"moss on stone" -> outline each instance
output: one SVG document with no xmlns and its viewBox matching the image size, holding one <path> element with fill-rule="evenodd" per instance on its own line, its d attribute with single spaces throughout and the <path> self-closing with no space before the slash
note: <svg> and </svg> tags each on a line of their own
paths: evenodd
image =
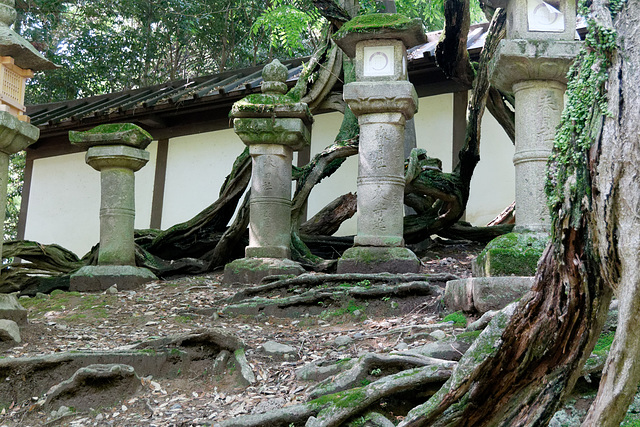
<svg viewBox="0 0 640 427">
<path fill-rule="evenodd" d="M 479 255 L 476 260 L 477 275 L 482 276 L 533 276 L 537 268 L 537 264 L 548 242 L 549 238 L 545 234 L 527 233 L 508 233 L 491 241 Z"/>
<path fill-rule="evenodd" d="M 313 407 L 320 408 L 330 405 L 340 408 L 346 408 L 355 406 L 366 398 L 366 394 L 363 387 L 359 387 L 328 395 L 322 396 L 309 402 Z"/>
<path fill-rule="evenodd" d="M 446 315 L 441 322 L 454 322 L 454 326 L 457 327 L 465 327 L 467 323 L 467 320 L 465 315 L 460 311 Z"/>
<path fill-rule="evenodd" d="M 376 13 L 357 16 L 343 25 L 337 33 L 335 37 L 339 38 L 350 32 L 374 32 L 377 30 L 384 29 L 403 30 L 415 24 L 415 21 L 401 14 L 380 14 Z"/>
<path fill-rule="evenodd" d="M 106 134 L 122 132 L 140 130 L 146 132 L 139 127 L 131 123 L 116 123 L 114 124 L 106 124 L 100 125 L 92 129 L 86 131 L 83 133 L 90 134 Z"/>
</svg>

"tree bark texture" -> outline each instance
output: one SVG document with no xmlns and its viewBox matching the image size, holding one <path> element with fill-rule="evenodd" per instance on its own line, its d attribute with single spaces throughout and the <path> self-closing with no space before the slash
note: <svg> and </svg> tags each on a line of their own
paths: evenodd
<svg viewBox="0 0 640 427">
<path fill-rule="evenodd" d="M 487 66 L 505 32 L 506 14 L 502 11 L 495 15 L 492 20 L 481 56 L 477 75 L 473 85 L 464 146 L 459 155 L 460 162 L 452 173 L 448 174 L 419 162 L 415 159 L 410 159 L 406 174 L 405 203 L 415 209 L 418 214 L 405 217 L 404 238 L 407 243 L 415 243 L 423 240 L 427 237 L 451 226 L 459 220 L 464 212 L 468 200 L 471 180 L 476 166 L 480 159 L 480 133 L 482 120 L 490 90 Z M 448 9 L 447 21 L 452 20 L 460 26 L 456 31 L 448 23 L 445 39 L 439 45 L 440 62 L 446 60 L 464 63 L 470 66 L 468 54 L 466 56 L 459 52 L 449 52 L 445 49 L 466 50 L 466 33 L 460 33 L 466 23 L 468 32 L 468 21 L 460 17 L 460 13 L 468 13 L 468 9 L 460 9 L 452 7 Z M 466 67 L 461 64 L 452 64 L 444 69 L 453 72 L 465 72 Z M 446 37 L 462 37 L 464 43 L 446 42 Z"/>
<path fill-rule="evenodd" d="M 619 282 L 620 312 L 619 325 L 599 393 L 584 424 L 588 426 L 617 426 L 623 418 L 640 378 L 640 369 L 635 362 L 640 354 L 640 334 L 637 327 L 640 317 L 640 266 L 637 255 L 640 249 L 638 209 L 640 205 L 640 190 L 637 178 L 640 161 L 638 139 L 640 128 L 637 111 L 640 98 L 637 86 L 640 70 L 637 34 L 638 0 L 626 3 L 615 21 L 620 43 L 618 54 L 612 44 L 611 20 L 601 1 L 594 2 L 595 21 L 590 24 L 587 46 L 579 56 L 570 74 L 568 101 L 554 147 L 548 188 L 552 204 L 552 242 L 543 255 L 532 291 L 524 297 L 503 333 L 498 351 L 440 399 L 412 410 L 401 426 L 545 426 L 573 387 L 599 336 L 613 291 Z M 600 101 L 608 94 L 608 108 Z M 610 64 L 608 88 L 604 84 Z"/>
<path fill-rule="evenodd" d="M 618 326 L 603 373 L 598 394 L 584 422 L 583 426 L 618 426 L 623 419 L 640 381 L 640 328 L 640 234 L 640 182 L 637 177 L 640 172 L 640 118 L 637 111 L 640 106 L 640 89 L 637 84 L 640 77 L 640 35 L 638 31 L 640 20 L 640 1 L 629 0 L 611 22 L 609 11 L 599 4 L 595 5 L 594 15 L 601 24 L 607 26 L 612 25 L 617 34 L 618 49 L 613 56 L 608 81 L 608 108 L 610 115 L 604 121 L 601 134 L 591 151 L 595 165 L 593 184 L 594 227 L 598 229 L 601 237 L 597 243 L 597 252 L 602 264 L 603 275 L 615 289 L 619 300 Z"/>
</svg>

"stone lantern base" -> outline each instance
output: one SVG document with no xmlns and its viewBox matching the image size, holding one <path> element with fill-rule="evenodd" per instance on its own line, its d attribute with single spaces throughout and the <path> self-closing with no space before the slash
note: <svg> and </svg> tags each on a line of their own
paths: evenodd
<svg viewBox="0 0 640 427">
<path fill-rule="evenodd" d="M 276 275 L 299 275 L 305 272 L 304 268 L 298 263 L 289 259 L 283 258 L 242 258 L 233 261 L 225 265 L 223 283 L 228 284 L 240 283 L 241 284 L 259 284 L 264 277 Z"/>
<path fill-rule="evenodd" d="M 410 250 L 404 247 L 377 247 L 355 246 L 346 250 L 338 261 L 337 274 L 348 273 L 379 273 L 383 272 L 396 273 L 417 273 L 420 268 L 420 262 L 416 255 Z"/>
<path fill-rule="evenodd" d="M 70 291 L 77 291 L 81 292 L 94 291 L 103 291 L 114 285 L 117 285 L 118 290 L 133 290 L 148 282 L 158 279 L 150 270 L 140 267 L 124 265 L 93 265 L 83 267 L 71 275 L 70 280 Z"/>
</svg>

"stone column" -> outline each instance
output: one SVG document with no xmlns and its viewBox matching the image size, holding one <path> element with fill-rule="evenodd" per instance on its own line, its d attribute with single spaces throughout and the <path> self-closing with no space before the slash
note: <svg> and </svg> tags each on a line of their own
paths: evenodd
<svg viewBox="0 0 640 427">
<path fill-rule="evenodd" d="M 414 87 L 407 79 L 406 60 L 406 48 L 425 41 L 420 22 L 395 14 L 383 14 L 357 17 L 348 23 L 334 36 L 334 40 L 349 57 L 355 58 L 356 81 L 344 86 L 344 99 L 357 117 L 360 126 L 358 187 L 358 228 L 353 247 L 347 250 L 338 261 L 337 273 L 360 272 L 418 272 L 420 265 L 418 258 L 408 249 L 404 247 L 403 231 L 404 209 L 404 149 L 406 121 L 411 119 L 417 110 L 418 100 Z"/>
<path fill-rule="evenodd" d="M 546 178 L 546 165 L 552 149 L 556 128 L 560 122 L 562 112 L 564 105 L 563 97 L 566 89 L 566 74 L 579 48 L 579 42 L 554 41 L 502 40 L 490 68 L 492 84 L 500 90 L 515 93 L 515 120 L 516 136 L 514 160 L 516 179 L 516 232 L 550 232 L 550 222 L 544 189 Z"/>
<path fill-rule="evenodd" d="M 144 166 L 149 161 L 149 153 L 144 150 L 152 140 L 151 136 L 144 130 L 132 124 L 101 125 L 87 132 L 70 132 L 70 140 L 73 144 L 88 148 L 85 161 L 100 173 L 101 184 L 100 231 L 100 243 L 97 266 L 85 266 L 71 276 L 70 290 L 97 291 L 106 289 L 115 284 L 120 290 L 133 289 L 146 282 L 157 279 L 148 269 L 135 266 L 134 224 L 135 216 L 135 182 L 134 173 Z"/>
<path fill-rule="evenodd" d="M 2 208 L 0 211 L 0 230 L 4 236 L 5 207 L 7 202 L 7 193 L 9 162 L 10 155 L 23 150 L 38 139 L 40 130 L 36 127 L 18 119 L 16 116 L 4 111 L 0 111 L 0 201 Z M 2 258 L 2 247 L 3 239 L 0 239 L 0 261 Z"/>
<path fill-rule="evenodd" d="M 231 115 L 234 119 L 234 130 L 249 148 L 252 159 L 252 177 L 250 207 L 249 244 L 245 249 L 245 258 L 233 261 L 225 266 L 224 283 L 259 283 L 262 278 L 269 275 L 300 274 L 305 271 L 299 264 L 290 260 L 291 228 L 291 184 L 293 152 L 310 144 L 310 128 L 313 120 L 307 104 L 295 102 L 285 95 L 286 91 L 287 68 L 275 60 L 263 69 L 262 94 L 251 95 L 233 105 Z"/>
<path fill-rule="evenodd" d="M 359 160 L 358 178 L 357 182 L 358 204 L 357 234 L 354 240 L 354 247 L 347 250 L 340 259 L 338 265 L 338 272 L 417 272 L 420 264 L 416 256 L 408 249 L 404 247 L 403 230 L 404 206 L 404 128 L 406 120 L 411 118 L 417 109 L 417 96 L 412 84 L 407 81 L 393 82 L 357 82 L 346 85 L 344 89 L 344 98 L 358 118 L 360 129 Z"/>
<path fill-rule="evenodd" d="M 255 144 L 250 146 L 250 154 L 252 158 L 252 176 L 250 208 L 249 246 L 245 248 L 245 257 L 264 258 L 287 258 L 291 257 L 290 244 L 291 192 L 291 182 L 293 151 L 289 146 L 274 144 Z"/>
<path fill-rule="evenodd" d="M 148 151 L 122 145 L 100 146 L 90 147 L 86 156 L 86 163 L 100 172 L 101 186 L 100 228 L 100 244 L 98 260 L 99 265 L 135 265 L 134 225 L 135 217 L 135 182 L 134 173 L 143 167 L 148 162 L 149 156 Z"/>
</svg>

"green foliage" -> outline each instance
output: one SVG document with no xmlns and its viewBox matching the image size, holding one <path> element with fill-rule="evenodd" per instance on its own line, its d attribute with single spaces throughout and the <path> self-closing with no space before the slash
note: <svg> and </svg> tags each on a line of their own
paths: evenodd
<svg viewBox="0 0 640 427">
<path fill-rule="evenodd" d="M 61 65 L 60 69 L 37 74 L 30 82 L 27 92 L 27 104 L 53 102 L 148 86 L 180 78 L 189 78 L 267 62 L 274 57 L 281 59 L 308 55 L 319 47 L 324 40 L 323 30 L 327 23 L 310 0 L 81 0 L 74 2 L 58 0 L 33 0 L 17 3 L 18 17 L 14 28 L 55 63 Z M 444 24 L 444 0 L 397 0 L 397 11 L 411 18 L 421 18 L 427 31 L 443 29 Z M 360 12 L 375 12 L 379 6 L 374 0 L 363 0 Z M 472 0 L 472 23 L 484 20 L 476 0 Z"/>
<path fill-rule="evenodd" d="M 12 240 L 17 238 L 17 227 L 19 216 L 22 197 L 22 193 L 24 170 L 26 159 L 25 152 L 23 151 L 10 156 L 7 192 L 7 200 L 4 227 L 4 240 Z"/>
<path fill-rule="evenodd" d="M 604 116 L 608 116 L 606 83 L 609 77 L 608 70 L 611 65 L 612 55 L 617 48 L 616 41 L 617 35 L 613 29 L 603 27 L 590 18 L 587 22 L 588 28 L 585 44 L 568 73 L 568 82 L 566 96 L 567 100 L 559 128 L 554 141 L 554 148 L 550 163 L 546 188 L 549 206 L 552 211 L 552 221 L 557 222 L 565 198 L 569 197 L 577 203 L 572 203 L 573 211 L 568 213 L 572 225 L 576 225 L 582 218 L 580 200 L 589 199 L 591 189 L 588 177 L 588 152 L 598 134 L 600 125 Z"/>
<path fill-rule="evenodd" d="M 291 55 L 297 49 L 304 49 L 303 36 L 308 30 L 313 23 L 310 15 L 289 4 L 285 4 L 281 1 L 276 1 L 256 20 L 251 28 L 253 35 L 259 35 L 261 30 L 265 32 L 269 35 L 269 40 L 271 48 L 276 48 L 283 45 Z"/>
<path fill-rule="evenodd" d="M 260 0 L 110 0 L 80 0 L 74 3 L 55 0 L 34 0 L 29 2 L 18 2 L 18 18 L 15 27 L 27 40 L 33 40 L 36 46 L 49 59 L 62 66 L 59 70 L 36 74 L 27 91 L 27 103 L 46 103 L 153 85 L 171 80 L 215 73 L 265 62 L 274 57 L 282 59 L 309 54 L 315 47 L 319 33 L 314 17 L 316 12 L 309 0 L 292 2 Z"/>
<path fill-rule="evenodd" d="M 426 31 L 435 31 L 443 29 L 444 25 L 444 8 L 445 0 L 396 0 L 396 6 L 397 12 L 412 18 L 420 18 L 423 22 Z M 373 0 L 360 0 L 360 14 L 385 12 L 383 4 Z M 487 21 L 477 0 L 470 0 L 470 6 L 471 24 Z"/>
<path fill-rule="evenodd" d="M 453 321 L 455 327 L 465 327 L 467 323 L 467 321 L 466 317 L 462 312 L 458 311 L 450 314 L 444 317 L 442 321 L 439 323 L 449 322 Z"/>
</svg>

